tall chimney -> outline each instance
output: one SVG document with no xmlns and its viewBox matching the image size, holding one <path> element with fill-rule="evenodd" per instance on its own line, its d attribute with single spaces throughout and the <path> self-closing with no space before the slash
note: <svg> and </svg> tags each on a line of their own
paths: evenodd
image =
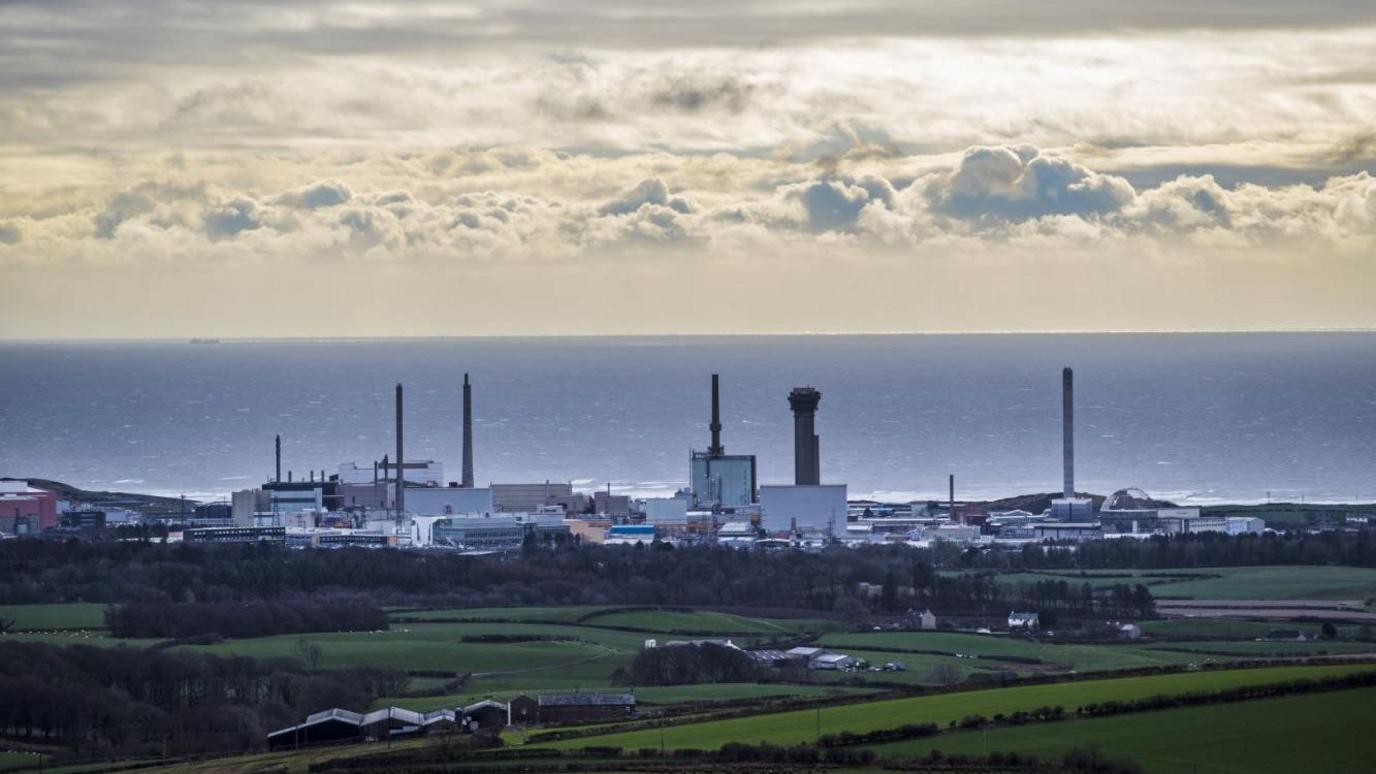
<svg viewBox="0 0 1376 774">
<path fill-rule="evenodd" d="M 953 473 L 949 474 L 948 487 L 949 485 L 948 499 L 948 517 L 954 521 L 955 515 L 954 480 L 954 475 Z"/>
<path fill-rule="evenodd" d="M 275 438 L 275 482 L 281 482 L 282 469 L 281 464 L 281 437 L 279 433 Z"/>
<path fill-rule="evenodd" d="M 708 449 L 708 455 L 715 457 L 722 456 L 724 452 L 720 436 L 722 427 L 720 421 L 719 378 L 717 374 L 712 374 L 711 381 L 711 422 L 709 426 L 711 434 L 711 444 Z"/>
<path fill-rule="evenodd" d="M 1067 366 L 1063 371 L 1063 497 L 1069 499 L 1075 497 L 1074 470 L 1074 430 L 1073 407 L 1073 370 Z"/>
<path fill-rule="evenodd" d="M 472 421 L 472 393 L 468 375 L 465 372 L 463 388 L 463 428 L 462 451 L 462 475 L 461 486 L 467 488 L 474 488 Z"/>
<path fill-rule="evenodd" d="M 404 489 L 405 485 L 404 474 L 403 435 L 403 390 L 402 383 L 397 383 L 395 390 L 396 457 L 395 464 L 395 474 L 396 490 L 395 497 L 396 509 L 398 516 L 404 513 Z"/>
<path fill-rule="evenodd" d="M 815 432 L 815 414 L 822 395 L 819 391 L 810 387 L 800 387 L 792 390 L 788 397 L 795 421 L 795 485 L 820 485 L 819 439 Z"/>
</svg>

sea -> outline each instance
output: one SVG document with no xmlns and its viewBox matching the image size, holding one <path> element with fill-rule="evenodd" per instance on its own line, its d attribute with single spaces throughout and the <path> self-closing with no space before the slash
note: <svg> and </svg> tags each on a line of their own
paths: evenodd
<svg viewBox="0 0 1376 774">
<path fill-rule="evenodd" d="M 687 483 L 689 451 L 709 444 L 710 374 L 721 376 L 723 442 L 728 453 L 757 454 L 760 483 L 792 482 L 792 420 L 786 397 L 795 386 L 813 386 L 823 393 L 817 417 L 823 483 L 847 483 L 851 499 L 945 499 L 948 474 L 955 474 L 957 499 L 987 499 L 1061 489 L 1061 368 L 1075 368 L 1077 482 L 1079 490 L 1105 494 L 1129 486 L 1184 504 L 1376 501 L 1376 332 L 1280 333 L 875 335 L 44 342 L 0 342 L 0 476 L 50 478 L 85 488 L 216 499 L 263 482 L 272 474 L 274 435 L 283 438 L 284 467 L 300 477 L 350 461 L 365 466 L 394 451 L 394 384 L 405 385 L 406 457 L 441 461 L 448 479 L 460 478 L 462 377 L 469 373 L 474 392 L 476 481 L 486 483 L 569 481 L 580 489 L 665 497 Z"/>
</svg>

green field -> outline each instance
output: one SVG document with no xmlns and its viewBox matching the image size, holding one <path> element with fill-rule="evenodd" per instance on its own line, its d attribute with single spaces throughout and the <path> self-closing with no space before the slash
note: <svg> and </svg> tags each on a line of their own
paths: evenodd
<svg viewBox="0 0 1376 774">
<path fill-rule="evenodd" d="M 1195 638 L 1218 639 L 1239 639 L 1252 640 L 1265 637 L 1271 632 L 1280 629 L 1301 631 L 1311 638 L 1321 633 L 1321 624 L 1274 621 L 1252 621 L 1228 619 L 1163 619 L 1138 622 L 1144 634 L 1161 639 Z M 1337 626 L 1339 633 L 1343 636 L 1354 636 L 1359 632 L 1360 626 Z"/>
<path fill-rule="evenodd" d="M 1216 660 L 1125 644 L 1099 645 L 1057 644 L 1053 642 L 1037 642 L 1000 636 L 937 632 L 869 632 L 865 633 L 825 635 L 820 642 L 841 652 L 856 654 L 859 648 L 949 652 L 982 657 L 978 660 L 961 659 L 962 666 L 971 669 L 1010 669 L 1028 672 L 1030 665 L 996 661 L 1005 657 L 1040 660 L 1040 670 L 1087 672 L 1181 664 Z M 885 660 L 905 660 L 913 658 L 912 654 L 892 652 L 884 656 Z"/>
<path fill-rule="evenodd" d="M 1153 594 L 1159 597 L 1211 599 L 1252 599 L 1283 600 L 1302 599 L 1335 600 L 1343 599 L 1366 600 L 1376 596 L 1376 569 L 1332 566 L 1263 566 L 1227 568 L 1199 568 L 1191 571 L 1222 576 L 1215 578 L 1183 581 L 1152 588 Z"/>
<path fill-rule="evenodd" d="M 1014 584 L 1061 579 L 1076 587 L 1086 583 L 1098 588 L 1120 584 L 1146 584 L 1156 598 L 1274 600 L 1308 599 L 1323 600 L 1364 600 L 1376 597 L 1376 569 L 1338 566 L 1261 566 L 1257 567 L 1207 567 L 1161 570 L 1114 570 L 1055 573 L 1008 572 L 997 577 L 1000 584 Z M 1190 577 L 1199 575 L 1217 576 L 1205 578 Z"/>
<path fill-rule="evenodd" d="M 617 688 L 635 693 L 639 703 L 646 705 L 669 705 L 687 702 L 744 700 L 777 697 L 793 697 L 812 698 L 866 693 L 874 690 L 841 686 L 738 683 Z M 387 697 L 376 701 L 372 707 L 396 706 L 419 710 L 427 710 L 466 704 L 485 698 L 506 701 L 522 691 L 503 691 L 498 693 L 478 694 L 467 692 L 453 694 L 417 697 Z"/>
<path fill-rule="evenodd" d="M 104 614 L 107 605 L 94 603 L 69 603 L 65 604 L 16 605 L 0 606 L 0 615 L 14 620 L 16 631 L 84 628 L 89 629 L 105 629 Z"/>
<path fill-rule="evenodd" d="M 944 734 L 937 737 L 874 747 L 883 756 L 925 755 L 934 748 L 951 755 L 957 753 L 981 755 L 993 751 L 1032 754 L 1045 759 L 1058 757 L 1073 748 L 1096 748 L 1109 758 L 1134 760 L 1148 771 L 1164 774 L 1232 774 L 1236 772 L 1347 772 L 1370 771 L 1376 758 L 1376 739 L 1368 731 L 1376 720 L 1376 688 L 1361 689 L 1182 709 L 1129 714 L 1123 716 Z"/>
<path fill-rule="evenodd" d="M 1241 686 L 1284 682 L 1301 678 L 1320 678 L 1376 669 L 1376 665 L 1351 666 L 1281 667 L 1258 669 L 1208 671 L 1003 688 L 861 703 L 828 708 L 757 715 L 743 718 L 688 724 L 666 728 L 576 739 L 551 745 L 566 748 L 600 744 L 633 749 L 659 746 L 662 742 L 668 748 L 716 749 L 728 742 L 795 744 L 813 741 L 820 726 L 820 733 L 862 732 L 932 721 L 942 726 L 970 715 L 1008 713 L 1045 706 L 1063 706 L 1069 713 L 1082 704 L 1113 700 L 1124 701 L 1166 694 L 1215 691 Z"/>
<path fill-rule="evenodd" d="M 689 632 L 701 635 L 719 634 L 724 635 L 793 636 L 803 632 L 821 632 L 838 628 L 838 622 L 812 619 L 782 619 L 750 618 L 724 613 L 707 611 L 627 610 L 601 613 L 586 618 L 580 622 L 590 625 L 635 629 L 640 631 Z"/>
<path fill-rule="evenodd" d="M 1289 642 L 1220 641 L 1210 642 L 1186 642 L 1162 643 L 1148 648 L 1156 651 L 1169 650 L 1254 658 L 1317 655 L 1342 655 L 1376 653 L 1376 643 L 1329 641 Z"/>
<path fill-rule="evenodd" d="M 421 620 L 466 621 L 494 621 L 571 623 L 588 615 L 611 608 L 588 606 L 571 606 L 567 607 L 508 607 L 486 608 L 453 608 L 422 610 L 389 610 L 390 617 Z"/>
<path fill-rule="evenodd" d="M 0 771 L 7 771 L 22 768 L 35 767 L 41 762 L 42 756 L 33 753 L 21 752 L 0 751 Z"/>
</svg>

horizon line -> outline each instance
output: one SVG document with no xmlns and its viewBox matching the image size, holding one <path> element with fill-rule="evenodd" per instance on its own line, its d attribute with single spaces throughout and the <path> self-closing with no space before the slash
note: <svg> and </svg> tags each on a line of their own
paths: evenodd
<svg viewBox="0 0 1376 774">
<path fill-rule="evenodd" d="M 835 331 L 692 332 L 630 333 L 538 333 L 406 334 L 371 336 L 347 336 L 283 335 L 279 336 L 191 334 L 179 336 L 45 337 L 0 337 L 0 344 L 91 343 L 197 343 L 348 342 L 402 340 L 416 341 L 469 339 L 488 340 L 517 339 L 624 339 L 691 338 L 918 336 L 1170 335 L 1215 334 L 1309 334 L 1332 333 L 1376 333 L 1376 326 L 1365 327 L 1243 328 L 1221 328 L 1163 329 L 1141 328 L 1079 330 L 1075 329 L 985 330 L 950 331 L 932 330 L 877 331 L 871 330 Z"/>
</svg>

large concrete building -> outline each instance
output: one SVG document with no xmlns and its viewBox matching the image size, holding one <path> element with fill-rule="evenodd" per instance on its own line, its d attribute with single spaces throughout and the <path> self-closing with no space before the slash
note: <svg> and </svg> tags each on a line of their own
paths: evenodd
<svg viewBox="0 0 1376 774">
<path fill-rule="evenodd" d="M 709 426 L 711 441 L 707 451 L 690 450 L 689 482 L 695 508 L 706 509 L 732 508 L 747 506 L 755 502 L 757 497 L 756 457 L 752 455 L 726 455 L 721 439 L 719 376 L 713 373 L 711 385 L 711 421 Z"/>
<path fill-rule="evenodd" d="M 455 486 L 435 487 L 411 487 L 407 489 L 407 509 L 409 513 L 417 515 L 487 515 L 495 512 L 493 491 L 486 488 L 467 488 Z"/>
<path fill-rule="evenodd" d="M 796 528 L 800 530 L 825 531 L 836 537 L 844 534 L 847 522 L 847 486 L 843 484 L 833 485 L 765 485 L 760 487 L 760 504 L 763 527 L 770 532 Z"/>
<path fill-rule="evenodd" d="M 501 513 L 534 512 L 548 505 L 557 505 L 566 499 L 574 498 L 572 483 L 547 482 L 536 484 L 490 484 L 493 499 L 494 511 Z"/>
<path fill-rule="evenodd" d="M 35 534 L 58 526 L 57 497 L 53 492 L 29 486 L 26 481 L 5 480 L 0 482 L 0 531 L 11 535 Z"/>
</svg>

